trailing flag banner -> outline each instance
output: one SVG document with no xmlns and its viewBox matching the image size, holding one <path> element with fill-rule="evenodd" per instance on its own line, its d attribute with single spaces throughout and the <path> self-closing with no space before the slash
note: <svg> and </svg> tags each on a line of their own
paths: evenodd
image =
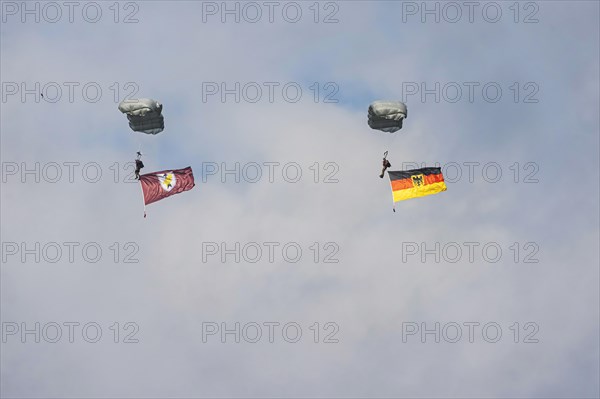
<svg viewBox="0 0 600 399">
<path fill-rule="evenodd" d="M 394 203 L 403 200 L 439 193 L 447 189 L 440 167 L 427 167 L 423 168 L 403 171 L 387 171 L 390 179 Z"/>
<path fill-rule="evenodd" d="M 186 191 L 191 190 L 195 185 L 193 173 L 191 167 L 177 170 L 167 170 L 140 175 L 140 179 L 144 200 L 144 204 L 147 205 L 176 194 Z"/>
</svg>

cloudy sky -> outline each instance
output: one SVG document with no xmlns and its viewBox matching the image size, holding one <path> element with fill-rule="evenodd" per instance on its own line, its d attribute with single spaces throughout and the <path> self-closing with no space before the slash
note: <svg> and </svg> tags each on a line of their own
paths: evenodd
<svg viewBox="0 0 600 399">
<path fill-rule="evenodd" d="M 162 1 L 46 3 L 1 2 L 1 242 L 1 396 L 22 398 L 201 397 L 599 397 L 599 3 L 594 1 L 474 2 L 335 1 L 331 2 L 226 2 Z M 382 154 L 388 149 L 393 171 L 440 164 L 448 187 L 446 193 L 397 203 L 393 213 L 389 181 L 379 178 Z M 131 180 L 131 162 L 139 148 L 144 154 L 145 172 L 192 167 L 196 183 L 193 190 L 147 206 L 145 219 L 139 184 Z M 117 107 L 121 99 L 151 97 L 164 104 L 165 130 L 154 137 L 132 132 Z M 396 136 L 369 129 L 366 121 L 368 104 L 377 99 L 402 100 L 408 105 L 408 118 Z"/>
</svg>

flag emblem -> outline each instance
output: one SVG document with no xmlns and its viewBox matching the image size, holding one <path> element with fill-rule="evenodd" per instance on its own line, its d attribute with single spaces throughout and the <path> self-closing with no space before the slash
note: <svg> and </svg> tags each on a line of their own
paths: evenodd
<svg viewBox="0 0 600 399">
<path fill-rule="evenodd" d="M 176 183 L 176 179 L 175 175 L 171 172 L 167 172 L 167 173 L 157 175 L 158 179 L 163 190 L 168 191 L 166 192 L 171 191 L 174 187 Z"/>
<path fill-rule="evenodd" d="M 423 174 L 419 174 L 417 175 L 413 175 L 412 174 L 411 179 L 413 183 L 413 186 L 417 187 L 425 185 L 424 184 L 424 176 Z"/>
</svg>

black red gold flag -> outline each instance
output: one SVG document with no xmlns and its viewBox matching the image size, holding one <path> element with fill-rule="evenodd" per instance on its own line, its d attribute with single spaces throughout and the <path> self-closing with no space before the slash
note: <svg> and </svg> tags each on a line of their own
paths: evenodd
<svg viewBox="0 0 600 399">
<path fill-rule="evenodd" d="M 404 200 L 438 193 L 447 190 L 440 167 L 427 167 L 423 168 L 403 171 L 387 171 L 390 178 L 393 199 L 393 203 Z"/>
</svg>

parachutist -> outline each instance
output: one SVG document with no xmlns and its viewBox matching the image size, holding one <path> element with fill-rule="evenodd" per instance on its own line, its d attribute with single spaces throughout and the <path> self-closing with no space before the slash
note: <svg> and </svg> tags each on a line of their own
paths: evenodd
<svg viewBox="0 0 600 399">
<path fill-rule="evenodd" d="M 384 172 L 385 174 L 386 169 L 392 166 L 390 162 L 384 157 L 383 159 L 383 163 L 382 164 L 383 168 L 381 173 L 379 177 L 382 178 L 384 177 Z"/>
<path fill-rule="evenodd" d="M 139 174 L 141 169 L 144 168 L 144 165 L 140 158 L 142 154 L 139 152 L 137 152 L 137 157 L 135 161 L 135 179 L 138 180 L 139 180 Z"/>
</svg>

